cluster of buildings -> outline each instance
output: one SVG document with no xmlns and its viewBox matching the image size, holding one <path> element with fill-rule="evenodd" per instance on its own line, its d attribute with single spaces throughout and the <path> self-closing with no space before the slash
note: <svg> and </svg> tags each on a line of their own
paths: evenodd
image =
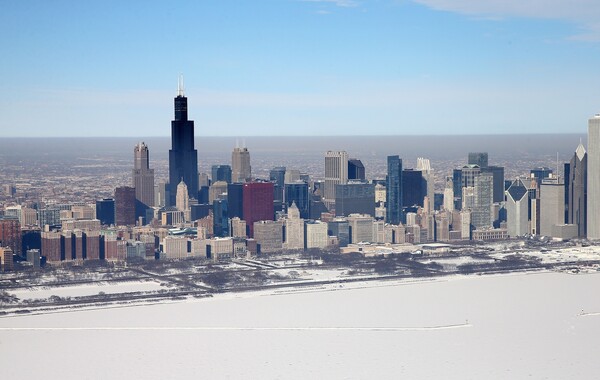
<svg viewBox="0 0 600 380">
<path fill-rule="evenodd" d="M 548 168 L 534 168 L 526 177 L 504 180 L 504 167 L 489 165 L 486 152 L 469 153 L 464 165 L 445 178 L 443 194 L 434 192 L 435 174 L 427 158 L 418 158 L 416 168 L 405 168 L 399 155 L 387 156 L 387 177 L 370 180 L 360 159 L 352 158 L 344 151 L 329 151 L 324 154 L 324 178 L 313 178 L 297 169 L 278 167 L 271 168 L 268 178 L 258 179 L 253 176 L 248 148 L 238 146 L 232 151 L 231 164 L 212 165 L 211 174 L 198 172 L 197 151 L 194 146 L 194 122 L 188 119 L 187 102 L 181 82 L 174 103 L 175 114 L 171 126 L 172 145 L 169 154 L 169 181 L 155 183 L 154 171 L 150 166 L 149 148 L 143 141 L 135 146 L 131 186 L 116 187 L 113 198 L 99 199 L 93 204 L 16 204 L 4 206 L 0 222 L 0 255 L 2 269 L 11 269 L 13 254 L 38 266 L 41 258 L 49 263 L 89 260 L 115 260 L 199 257 L 212 259 L 287 251 L 324 250 L 334 251 L 362 243 L 392 245 L 471 240 L 492 240 L 531 235 L 541 235 L 562 238 L 600 238 L 600 115 L 589 120 L 588 151 L 580 142 L 570 162 L 563 165 L 563 177 Z M 4 185 L 5 195 L 14 194 L 14 186 Z"/>
</svg>

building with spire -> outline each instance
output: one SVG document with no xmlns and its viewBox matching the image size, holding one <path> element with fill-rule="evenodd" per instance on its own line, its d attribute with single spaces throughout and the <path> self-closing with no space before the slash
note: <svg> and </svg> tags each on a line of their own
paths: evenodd
<svg viewBox="0 0 600 380">
<path fill-rule="evenodd" d="M 250 155 L 248 149 L 245 147 L 241 147 L 236 146 L 232 153 L 232 182 L 237 183 L 242 183 L 247 182 L 251 180 L 251 174 Z"/>
<path fill-rule="evenodd" d="M 567 211 L 567 223 L 577 225 L 578 237 L 585 237 L 587 233 L 587 206 L 586 202 L 587 198 L 587 153 L 581 141 L 570 162 L 569 169 L 569 176 L 565 179 L 568 184 L 568 188 L 567 200 L 568 204 Z"/>
<path fill-rule="evenodd" d="M 148 148 L 144 142 L 141 142 L 134 147 L 133 187 L 135 188 L 136 206 L 136 217 L 142 216 L 145 217 L 146 210 L 154 206 L 155 195 L 154 194 L 154 170 L 149 168 L 149 152 Z"/>
<path fill-rule="evenodd" d="M 187 187 L 189 193 L 194 198 L 198 198 L 198 164 L 197 151 L 194 147 L 194 122 L 188 119 L 187 97 L 185 97 L 182 77 L 180 77 L 177 96 L 174 99 L 174 119 L 171 123 L 171 129 L 172 147 L 169 151 L 169 205 L 176 205 L 177 188 L 178 184 L 183 180 Z"/>
<path fill-rule="evenodd" d="M 188 213 L 189 209 L 189 194 L 187 186 L 183 180 L 181 180 L 177 187 L 176 196 L 176 206 L 177 210 L 184 212 L 184 214 Z M 185 218 L 187 222 L 190 218 Z"/>
</svg>

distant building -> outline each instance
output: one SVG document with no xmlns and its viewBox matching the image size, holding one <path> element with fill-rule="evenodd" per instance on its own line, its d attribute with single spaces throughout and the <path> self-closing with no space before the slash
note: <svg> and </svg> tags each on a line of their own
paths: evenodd
<svg viewBox="0 0 600 380">
<path fill-rule="evenodd" d="M 287 216 L 283 221 L 284 229 L 284 239 L 283 248 L 287 250 L 303 250 L 305 247 L 305 228 L 304 226 L 305 222 L 303 218 L 301 218 L 300 211 L 294 202 L 288 209 Z"/>
<path fill-rule="evenodd" d="M 346 247 L 350 242 L 350 237 L 349 222 L 344 218 L 336 218 L 327 222 L 328 228 L 328 236 L 334 236 L 338 238 L 338 243 L 340 247 Z"/>
<path fill-rule="evenodd" d="M 568 178 L 564 178 L 568 184 L 567 205 L 567 223 L 577 225 L 577 236 L 582 237 L 587 237 L 587 162 L 588 160 L 587 153 L 583 145 L 580 143 L 575 152 L 570 162 L 570 170 Z"/>
<path fill-rule="evenodd" d="M 375 216 L 375 185 L 370 183 L 364 183 L 350 182 L 346 184 L 339 184 L 335 186 L 335 216 L 347 216 L 355 213 Z"/>
<path fill-rule="evenodd" d="M 507 232 L 510 237 L 522 236 L 529 233 L 529 224 L 528 215 L 529 201 L 528 190 L 522 180 L 516 179 L 506 192 L 507 228 Z"/>
<path fill-rule="evenodd" d="M 590 239 L 600 239 L 600 113 L 589 120 L 588 131 L 588 145 L 587 158 L 588 166 L 587 171 L 588 175 L 587 184 L 587 237 Z"/>
<path fill-rule="evenodd" d="M 298 209 L 300 213 L 300 218 L 307 219 L 310 217 L 310 201 L 309 188 L 307 183 L 303 181 L 297 181 L 289 183 L 285 183 L 284 188 L 284 203 L 288 209 L 294 203 Z"/>
<path fill-rule="evenodd" d="M 430 159 L 419 157 L 417 160 L 417 165 L 416 169 L 422 173 L 422 176 L 425 182 L 426 195 L 429 200 L 429 204 L 427 205 L 423 201 L 423 206 L 426 212 L 431 214 L 434 210 L 434 203 L 435 195 L 434 188 L 435 178 L 433 170 L 430 163 Z"/>
<path fill-rule="evenodd" d="M 365 168 L 361 160 L 353 158 L 348 159 L 348 180 L 360 180 L 364 181 L 366 177 Z"/>
<path fill-rule="evenodd" d="M 539 235 L 546 236 L 552 236 L 553 232 L 553 226 L 558 225 L 562 225 L 565 223 L 564 218 L 564 212 L 565 208 L 564 201 L 564 184 L 557 181 L 543 181 L 540 190 L 540 228 Z"/>
<path fill-rule="evenodd" d="M 285 167 L 276 167 L 271 169 L 269 175 L 270 181 L 274 183 L 274 201 L 284 202 L 284 189 L 286 169 Z"/>
<path fill-rule="evenodd" d="M 245 220 L 248 227 L 248 237 L 254 237 L 254 223 L 258 221 L 270 220 L 274 220 L 273 193 L 274 185 L 270 182 L 251 182 L 243 184 L 243 219 Z"/>
<path fill-rule="evenodd" d="M 306 231 L 305 236 L 307 249 L 325 249 L 328 245 L 328 230 L 327 223 L 319 221 L 307 221 L 305 224 Z"/>
<path fill-rule="evenodd" d="M 399 224 L 404 221 L 402 207 L 403 203 L 402 184 L 402 160 L 396 155 L 387 157 L 386 197 L 386 222 L 392 224 Z M 356 243 L 353 240 L 352 243 Z"/>
<path fill-rule="evenodd" d="M 101 224 L 109 226 L 115 224 L 115 200 L 111 198 L 107 198 L 96 201 L 96 219 L 100 220 Z"/>
<path fill-rule="evenodd" d="M 135 187 L 136 209 L 136 217 L 146 217 L 146 210 L 154 206 L 155 202 L 154 187 L 154 169 L 149 169 L 149 152 L 148 148 L 144 142 L 141 142 L 134 147 L 134 155 L 133 184 L 134 189 Z"/>
<path fill-rule="evenodd" d="M 211 168 L 211 178 L 213 183 L 219 181 L 223 181 L 228 184 L 232 183 L 232 169 L 230 165 L 213 165 Z"/>
<path fill-rule="evenodd" d="M 488 166 L 480 168 L 482 173 L 490 173 L 493 178 L 493 202 L 496 203 L 503 202 L 504 200 L 505 189 L 504 188 L 504 167 L 498 166 Z"/>
<path fill-rule="evenodd" d="M 213 233 L 215 237 L 225 237 L 230 236 L 228 210 L 228 203 L 226 199 L 218 199 L 213 202 Z"/>
<path fill-rule="evenodd" d="M 227 189 L 228 211 L 228 215 L 230 219 L 237 217 L 243 220 L 243 184 L 239 183 L 235 183 L 231 184 L 228 184 Z"/>
<path fill-rule="evenodd" d="M 553 173 L 553 170 L 547 167 L 537 167 L 539 168 L 532 169 L 530 170 L 530 174 L 531 178 L 535 180 L 537 184 L 538 189 L 539 189 L 541 184 L 544 179 L 551 178 Z"/>
<path fill-rule="evenodd" d="M 362 242 L 373 242 L 373 219 L 370 215 L 352 214 L 347 217 L 349 225 L 349 239 L 351 244 L 354 244 Z"/>
<path fill-rule="evenodd" d="M 488 165 L 488 153 L 486 152 L 472 152 L 468 154 L 468 164 L 471 165 L 476 165 L 481 168 L 486 168 Z"/>
<path fill-rule="evenodd" d="M 471 210 L 472 212 L 472 220 L 471 222 L 476 229 L 485 229 L 493 227 L 493 216 L 492 212 L 493 196 L 493 176 L 488 173 L 483 173 L 475 178 L 474 189 L 474 205 Z"/>
<path fill-rule="evenodd" d="M 418 206 L 423 207 L 424 197 L 427 196 L 427 182 L 423 175 L 423 172 L 419 170 L 409 169 L 404 169 L 402 172 L 402 179 L 401 183 L 402 189 L 402 207 L 411 207 Z"/>
<path fill-rule="evenodd" d="M 115 224 L 121 226 L 134 225 L 136 224 L 135 209 L 136 200 L 135 197 L 135 189 L 132 187 L 125 187 L 119 187 L 115 189 Z"/>
<path fill-rule="evenodd" d="M 232 153 L 232 182 L 239 183 L 243 183 L 251 180 L 251 176 L 250 153 L 246 147 L 241 148 L 239 147 L 235 147 Z"/>
<path fill-rule="evenodd" d="M 197 151 L 194 147 L 194 121 L 188 119 L 187 97 L 184 96 L 183 81 L 184 80 L 180 79 L 177 95 L 174 100 L 174 119 L 171 123 L 171 138 L 172 146 L 169 152 L 169 201 L 166 206 L 173 206 L 176 202 L 177 186 L 182 180 L 186 185 L 189 193 L 192 197 L 197 198 L 199 189 L 198 182 L 198 158 Z"/>
<path fill-rule="evenodd" d="M 6 246 L 4 247 L 0 247 L 0 266 L 3 272 L 4 271 L 11 271 L 14 269 L 13 258 L 13 251 L 10 247 Z"/>
<path fill-rule="evenodd" d="M 348 181 L 348 154 L 344 151 L 328 151 L 325 155 L 325 179 L 323 201 L 326 207 L 331 210 L 335 204 L 335 197 L 336 185 L 341 184 L 346 184 Z"/>
<path fill-rule="evenodd" d="M 21 255 L 22 249 L 22 237 L 21 226 L 19 220 L 15 218 L 0 218 L 0 246 L 6 247 L 10 247 L 12 249 L 12 253 L 19 255 Z"/>
<path fill-rule="evenodd" d="M 282 224 L 280 221 L 266 220 L 261 220 L 253 223 L 253 236 L 260 248 L 259 249 L 261 253 L 273 253 L 281 251 L 283 247 L 283 237 Z"/>
</svg>

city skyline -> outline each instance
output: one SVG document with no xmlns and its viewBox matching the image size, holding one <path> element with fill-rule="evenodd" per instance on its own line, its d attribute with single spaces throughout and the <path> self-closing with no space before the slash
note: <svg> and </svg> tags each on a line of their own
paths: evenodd
<svg viewBox="0 0 600 380">
<path fill-rule="evenodd" d="M 600 60 L 599 6 L 589 1 L 530 3 L 511 1 L 451 2 L 440 0 L 397 1 L 287 1 L 278 2 L 180 3 L 174 8 L 159 3 L 127 4 L 113 3 L 81 4 L 66 2 L 51 4 L 14 3 L 6 5 L 0 15 L 0 40 L 11 54 L 0 65 L 0 128 L 3 136 L 167 136 L 170 113 L 167 100 L 173 96 L 175 77 L 184 72 L 190 98 L 191 119 L 198 121 L 198 136 L 295 135 L 356 135 L 546 133 L 586 133 L 584 121 L 600 111 L 597 91 L 600 79 L 596 69 Z"/>
</svg>

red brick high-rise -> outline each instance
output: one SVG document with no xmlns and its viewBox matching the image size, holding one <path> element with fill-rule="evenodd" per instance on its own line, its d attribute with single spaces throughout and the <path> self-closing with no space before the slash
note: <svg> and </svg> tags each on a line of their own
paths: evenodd
<svg viewBox="0 0 600 380">
<path fill-rule="evenodd" d="M 22 249 L 22 236 L 21 227 L 18 219 L 11 219 L 8 218 L 4 219 L 0 219 L 0 246 L 9 247 L 11 248 L 14 254 L 21 255 Z"/>
<path fill-rule="evenodd" d="M 252 182 L 243 184 L 243 219 L 246 221 L 248 233 L 248 237 L 253 237 L 253 226 L 254 222 L 264 220 L 274 220 L 274 207 L 273 203 L 274 197 L 274 184 L 270 182 Z"/>
</svg>

